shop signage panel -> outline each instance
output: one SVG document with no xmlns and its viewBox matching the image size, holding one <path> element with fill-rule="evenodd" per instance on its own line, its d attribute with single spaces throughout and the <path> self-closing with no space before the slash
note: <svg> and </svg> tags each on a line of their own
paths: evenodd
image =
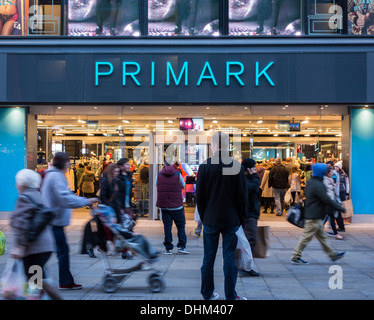
<svg viewBox="0 0 374 320">
<path fill-rule="evenodd" d="M 190 53 L 146 53 L 142 52 L 130 54 L 41 54 L 37 55 L 17 54 L 8 55 L 7 62 L 7 86 L 6 102 L 25 103 L 127 103 L 325 103 L 361 103 L 367 100 L 369 90 L 367 83 L 371 78 L 367 77 L 368 57 L 374 58 L 366 53 L 247 53 L 225 52 L 217 53 L 196 52 Z"/>
</svg>

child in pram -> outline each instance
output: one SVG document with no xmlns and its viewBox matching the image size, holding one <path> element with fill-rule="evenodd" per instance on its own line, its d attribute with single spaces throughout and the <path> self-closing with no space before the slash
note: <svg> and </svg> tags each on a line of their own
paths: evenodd
<svg viewBox="0 0 374 320">
<path fill-rule="evenodd" d="M 117 250 L 121 252 L 127 249 L 134 251 L 146 260 L 152 261 L 158 258 L 158 254 L 144 236 L 133 232 L 134 222 L 127 214 L 123 214 L 121 224 L 117 223 L 117 218 L 114 211 L 111 207 L 100 204 L 91 209 L 91 214 L 97 226 L 97 230 L 92 230 L 93 236 L 92 241 L 95 246 L 99 246 L 102 251 L 107 252 L 106 240 L 113 241 Z"/>
</svg>

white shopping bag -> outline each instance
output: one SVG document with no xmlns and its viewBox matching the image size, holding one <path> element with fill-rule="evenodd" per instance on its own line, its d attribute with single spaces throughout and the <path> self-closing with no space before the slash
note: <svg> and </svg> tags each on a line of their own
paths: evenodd
<svg viewBox="0 0 374 320">
<path fill-rule="evenodd" d="M 236 265 L 238 269 L 244 270 L 247 271 L 254 270 L 254 264 L 253 257 L 250 245 L 246 237 L 243 229 L 241 225 L 236 233 L 238 240 L 235 256 Z"/>
<path fill-rule="evenodd" d="M 16 300 L 25 299 L 25 285 L 26 279 L 24 271 L 23 262 L 21 259 L 16 259 L 10 258 L 7 262 L 6 267 L 3 272 L 1 276 L 1 291 L 2 295 L 5 300 Z"/>
</svg>

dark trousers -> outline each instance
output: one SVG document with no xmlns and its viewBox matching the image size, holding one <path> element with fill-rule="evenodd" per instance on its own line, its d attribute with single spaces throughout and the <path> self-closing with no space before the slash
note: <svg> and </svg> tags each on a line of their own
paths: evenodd
<svg viewBox="0 0 374 320">
<path fill-rule="evenodd" d="M 300 198 L 300 191 L 291 191 L 292 201 L 291 205 L 294 205 L 295 203 L 296 193 L 298 194 L 299 200 Z"/>
<path fill-rule="evenodd" d="M 225 295 L 227 300 L 235 300 L 237 296 L 235 289 L 237 278 L 237 268 L 235 264 L 235 252 L 237 245 L 238 237 L 237 239 L 236 232 L 239 227 L 234 227 L 223 229 L 221 229 L 204 225 L 203 233 L 204 253 L 203 264 L 201 268 L 201 276 L 202 280 L 201 289 L 201 293 L 204 299 L 209 299 L 212 295 L 214 291 L 214 265 L 219 242 L 220 234 L 222 234 L 223 239 L 222 244 L 223 256 L 224 266 L 223 264 L 224 276 L 224 285 Z"/>
<path fill-rule="evenodd" d="M 56 251 L 58 260 L 59 272 L 59 285 L 66 285 L 74 283 L 74 279 L 70 271 L 70 258 L 69 254 L 70 250 L 68 245 L 64 231 L 64 227 L 58 227 L 54 226 L 52 230 L 54 234 L 56 245 Z"/>
<path fill-rule="evenodd" d="M 32 254 L 27 256 L 23 258 L 23 261 L 25 273 L 28 279 L 32 276 L 33 276 L 35 271 L 30 270 L 30 266 L 31 267 L 36 265 L 42 267 L 43 279 L 47 279 L 47 275 L 44 266 L 47 262 L 51 256 L 52 252 L 42 252 L 44 253 Z"/>
<path fill-rule="evenodd" d="M 183 208 L 178 210 L 172 210 L 162 209 L 162 219 L 164 226 L 164 245 L 166 250 L 172 250 L 173 246 L 172 242 L 173 242 L 172 230 L 173 220 L 177 228 L 178 241 L 177 246 L 179 248 L 186 248 L 187 237 L 185 231 L 185 226 L 186 222 L 185 217 L 184 210 Z"/>
<path fill-rule="evenodd" d="M 243 230 L 248 241 L 250 245 L 252 252 L 254 251 L 255 246 L 257 242 L 257 219 L 253 217 L 250 217 L 246 218 L 243 226 Z"/>
</svg>

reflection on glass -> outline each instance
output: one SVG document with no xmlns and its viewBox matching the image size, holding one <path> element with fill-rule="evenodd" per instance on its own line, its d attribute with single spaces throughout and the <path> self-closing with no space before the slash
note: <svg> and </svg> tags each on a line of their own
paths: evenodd
<svg viewBox="0 0 374 320">
<path fill-rule="evenodd" d="M 342 33 L 342 10 L 337 5 L 337 0 L 309 0 L 307 4 L 308 20 L 308 30 L 307 34 L 312 35 L 327 35 L 329 34 L 334 35 Z"/>
<path fill-rule="evenodd" d="M 355 35 L 374 35 L 374 0 L 348 0 L 348 34 Z"/>
<path fill-rule="evenodd" d="M 61 0 L 32 0 L 28 1 L 24 1 L 29 4 L 28 11 L 28 35 L 50 35 L 52 36 L 61 35 Z"/>
<path fill-rule="evenodd" d="M 229 35 L 243 36 L 256 35 L 301 35 L 301 0 L 229 0 Z"/>
<path fill-rule="evenodd" d="M 169 36 L 180 35 L 184 36 L 205 35 L 219 35 L 219 29 L 218 17 L 219 7 L 219 0 L 148 0 L 148 34 L 152 36 Z"/>
<path fill-rule="evenodd" d="M 93 36 L 97 35 L 104 36 L 113 36 L 117 35 L 124 36 L 140 36 L 139 21 L 139 0 L 69 0 L 68 23 L 68 34 L 74 36 Z"/>
</svg>

